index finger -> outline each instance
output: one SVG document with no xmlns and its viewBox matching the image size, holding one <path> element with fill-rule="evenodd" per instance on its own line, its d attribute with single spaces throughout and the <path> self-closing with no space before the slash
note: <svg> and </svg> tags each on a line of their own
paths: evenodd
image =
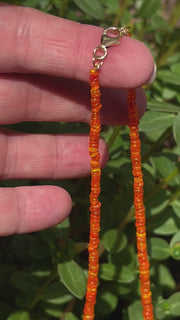
<svg viewBox="0 0 180 320">
<path fill-rule="evenodd" d="M 102 29 L 98 27 L 88 25 L 84 25 L 46 14 L 34 9 L 8 5 L 4 5 L 0 3 L 0 19 L 1 23 L 0 34 L 0 39 L 3 44 L 3 48 L 0 52 L 0 73 L 36 73 L 52 75 L 87 81 L 89 77 L 89 70 L 92 66 L 92 55 L 93 49 L 99 45 Z M 108 56 L 101 72 L 101 85 L 105 86 L 126 88 L 131 87 L 137 87 L 141 86 L 148 81 L 153 71 L 153 58 L 148 48 L 142 43 L 128 37 L 124 37 L 120 39 L 120 45 L 115 48 L 110 48 L 111 52 Z"/>
</svg>

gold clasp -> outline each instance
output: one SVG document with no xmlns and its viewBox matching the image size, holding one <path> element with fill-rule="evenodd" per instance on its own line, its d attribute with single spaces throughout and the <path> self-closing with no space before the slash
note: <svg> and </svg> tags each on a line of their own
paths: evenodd
<svg viewBox="0 0 180 320">
<path fill-rule="evenodd" d="M 119 32 L 119 28 L 115 27 L 112 27 L 105 29 L 101 37 L 101 45 L 105 46 L 107 48 L 112 46 L 117 45 L 119 44 L 119 40 L 121 37 L 122 36 L 120 30 Z"/>
<path fill-rule="evenodd" d="M 107 54 L 107 48 L 108 48 L 115 45 L 119 45 L 119 39 L 124 35 L 128 35 L 130 27 L 120 27 L 122 28 L 114 27 L 110 27 L 106 29 L 105 29 L 101 37 L 101 45 L 94 49 L 93 54 L 93 63 L 96 70 L 99 70 L 103 63 L 103 60 L 106 58 Z"/>
</svg>

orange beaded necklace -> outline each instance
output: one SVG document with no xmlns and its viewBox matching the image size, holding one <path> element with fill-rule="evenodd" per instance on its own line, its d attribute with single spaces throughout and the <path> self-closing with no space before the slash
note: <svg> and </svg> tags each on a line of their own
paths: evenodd
<svg viewBox="0 0 180 320">
<path fill-rule="evenodd" d="M 102 106 L 100 100 L 101 94 L 99 84 L 99 71 L 107 54 L 107 48 L 111 46 L 119 44 L 119 40 L 123 35 L 130 36 L 129 27 L 125 28 L 110 27 L 110 28 L 104 30 L 101 40 L 101 45 L 96 48 L 93 53 L 93 67 L 90 71 L 91 103 L 92 108 L 91 115 L 90 128 L 89 151 L 91 159 L 91 182 L 90 205 L 90 231 L 88 251 L 89 251 L 89 264 L 87 284 L 86 299 L 84 307 L 84 311 L 83 320 L 94 320 L 94 309 L 96 301 L 99 265 L 99 250 L 100 212 L 101 204 L 98 198 L 100 191 L 100 181 L 101 177 L 100 160 L 100 155 L 98 150 L 101 127 L 100 114 L 100 110 Z M 134 178 L 134 202 L 136 222 L 137 254 L 138 254 L 141 296 L 144 320 L 154 320 L 150 286 L 150 282 L 149 265 L 146 242 L 145 209 L 143 202 L 143 175 L 141 165 L 141 158 L 140 149 L 141 147 L 138 130 L 138 124 L 139 124 L 137 107 L 135 102 L 136 98 L 136 93 L 135 89 L 129 89 L 127 100 L 129 116 L 129 126 L 130 130 L 129 134 L 131 143 L 130 149 L 131 151 L 132 171 Z"/>
</svg>

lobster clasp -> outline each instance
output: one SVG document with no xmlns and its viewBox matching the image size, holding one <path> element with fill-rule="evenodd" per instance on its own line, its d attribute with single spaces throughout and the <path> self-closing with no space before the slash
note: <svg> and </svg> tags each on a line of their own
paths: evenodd
<svg viewBox="0 0 180 320">
<path fill-rule="evenodd" d="M 124 27 L 120 28 L 116 27 L 110 27 L 106 29 L 105 29 L 101 37 L 101 45 L 107 48 L 115 45 L 119 45 L 119 39 L 124 35 L 128 35 L 128 30 L 129 32 L 130 27 Z"/>
<path fill-rule="evenodd" d="M 94 67 L 97 70 L 99 70 L 103 63 L 103 62 L 107 55 L 107 48 L 115 45 L 119 45 L 119 39 L 123 36 L 125 35 L 126 36 L 130 35 L 129 31 L 130 27 L 120 27 L 122 28 L 114 27 L 110 27 L 106 29 L 105 29 L 101 37 L 101 44 L 97 47 L 94 49 L 93 54 L 93 59 L 92 59 Z"/>
</svg>

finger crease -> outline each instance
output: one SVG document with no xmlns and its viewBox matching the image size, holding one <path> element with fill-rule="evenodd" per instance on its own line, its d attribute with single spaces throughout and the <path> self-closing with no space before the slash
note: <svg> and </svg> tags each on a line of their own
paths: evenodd
<svg viewBox="0 0 180 320">
<path fill-rule="evenodd" d="M 18 187 L 16 188 L 15 189 L 17 194 L 18 204 L 17 209 L 17 213 L 18 218 L 17 220 L 18 222 L 17 227 L 17 231 L 16 229 L 15 233 L 22 233 L 22 230 L 24 230 L 24 226 L 26 225 L 27 217 L 27 206 L 26 199 L 23 193 L 24 192 L 18 192 L 20 191 Z M 23 217 L 22 215 L 23 213 Z"/>
<path fill-rule="evenodd" d="M 52 177 L 53 179 L 57 179 L 57 176 L 59 176 L 61 172 L 61 169 L 63 166 L 64 145 L 62 143 L 59 139 L 58 136 L 55 136 L 55 150 L 54 155 L 55 159 L 55 163 L 52 173 Z"/>
</svg>

